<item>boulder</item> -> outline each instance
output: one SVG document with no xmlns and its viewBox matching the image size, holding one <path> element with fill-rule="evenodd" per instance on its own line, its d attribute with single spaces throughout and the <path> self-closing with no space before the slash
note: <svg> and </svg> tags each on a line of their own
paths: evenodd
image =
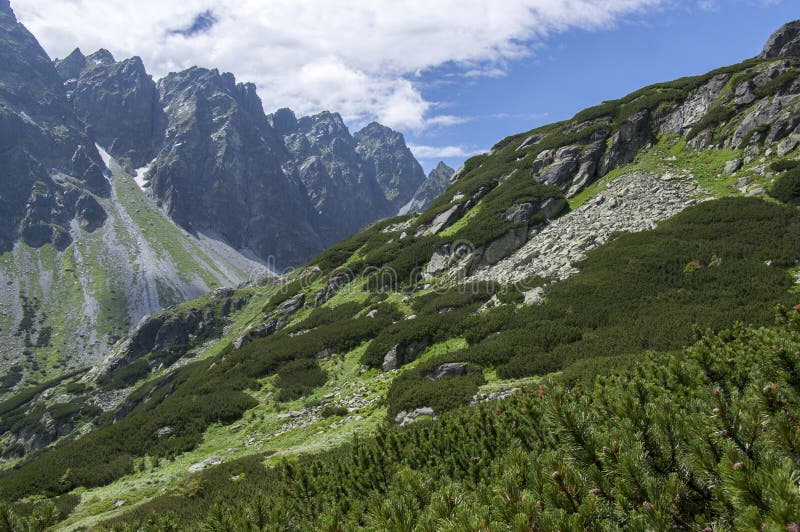
<svg viewBox="0 0 800 532">
<path fill-rule="evenodd" d="M 532 203 L 522 203 L 520 204 L 515 204 L 506 211 L 505 215 L 505 219 L 509 222 L 517 224 L 527 224 L 536 210 L 536 206 Z"/>
<path fill-rule="evenodd" d="M 563 211 L 567 207 L 568 203 L 564 198 L 548 198 L 540 205 L 540 210 L 545 219 L 549 220 L 555 217 Z"/>
<path fill-rule="evenodd" d="M 188 469 L 188 473 L 194 473 L 202 471 L 210 466 L 217 465 L 222 463 L 222 459 L 217 456 L 210 456 L 204 460 L 191 465 Z"/>
<path fill-rule="evenodd" d="M 468 368 L 467 364 L 458 362 L 459 363 L 446 363 L 439 366 L 435 371 L 428 375 L 427 379 L 434 380 L 438 380 L 442 378 L 449 377 L 458 376 L 466 374 Z"/>
<path fill-rule="evenodd" d="M 385 355 L 382 366 L 383 371 L 391 371 L 417 359 L 422 352 L 429 346 L 429 341 L 426 339 L 412 341 L 406 344 L 398 344 L 392 347 Z"/>
<path fill-rule="evenodd" d="M 524 292 L 524 303 L 527 305 L 542 305 L 544 302 L 544 294 L 545 292 L 543 287 L 536 287 L 532 289 Z"/>
<path fill-rule="evenodd" d="M 509 230 L 504 235 L 493 241 L 487 246 L 483 252 L 481 260 L 481 265 L 492 265 L 509 256 L 521 247 L 527 240 L 527 227 L 518 227 Z"/>
<path fill-rule="evenodd" d="M 456 220 L 459 216 L 461 205 L 453 205 L 452 207 L 435 217 L 431 225 L 424 228 L 417 236 L 427 236 L 436 234 Z"/>
<path fill-rule="evenodd" d="M 726 162 L 723 169 L 724 173 L 730 174 L 734 173 L 740 169 L 742 165 L 742 159 L 735 159 Z"/>
<path fill-rule="evenodd" d="M 236 339 L 233 343 L 235 349 L 239 349 L 257 339 L 273 335 L 288 324 L 288 320 L 282 319 L 276 316 L 277 317 L 272 317 L 261 324 L 252 326 L 247 329 L 243 335 Z"/>
</svg>

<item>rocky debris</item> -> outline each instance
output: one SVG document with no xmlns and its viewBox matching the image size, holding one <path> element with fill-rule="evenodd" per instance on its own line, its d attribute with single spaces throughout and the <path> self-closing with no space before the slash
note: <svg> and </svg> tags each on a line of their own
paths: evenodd
<svg viewBox="0 0 800 532">
<path fill-rule="evenodd" d="M 430 374 L 426 377 L 431 380 L 438 380 L 442 378 L 457 376 L 463 375 L 467 373 L 468 367 L 466 363 L 455 362 L 457 363 L 446 363 L 439 366 Z"/>
<path fill-rule="evenodd" d="M 210 456 L 202 461 L 191 465 L 187 468 L 189 473 L 196 473 L 202 471 L 208 467 L 221 464 L 223 460 L 217 456 Z"/>
<path fill-rule="evenodd" d="M 331 276 L 322 290 L 315 295 L 315 305 L 320 306 L 329 300 L 352 280 L 353 276 L 352 272 L 346 271 L 344 272 L 339 272 Z"/>
<path fill-rule="evenodd" d="M 383 361 L 382 368 L 384 372 L 394 370 L 416 359 L 428 346 L 430 342 L 426 339 L 412 341 L 407 344 L 398 344 L 392 347 L 386 354 Z"/>
<path fill-rule="evenodd" d="M 506 283 L 516 282 L 535 275 L 558 280 L 567 278 L 578 271 L 574 264 L 583 259 L 586 252 L 606 242 L 612 233 L 622 231 L 635 232 L 653 228 L 658 221 L 668 218 L 696 202 L 695 197 L 702 192 L 691 177 L 667 174 L 659 176 L 642 172 L 633 172 L 624 175 L 607 184 L 602 191 L 579 208 L 554 220 L 540 231 L 534 230 L 527 243 L 512 255 L 493 266 L 480 268 L 471 276 L 476 280 L 490 280 Z"/>
<path fill-rule="evenodd" d="M 764 47 L 762 53 L 758 56 L 761 58 L 769 58 L 783 56 L 800 56 L 800 20 L 795 20 L 784 25 L 771 35 Z"/>
<path fill-rule="evenodd" d="M 508 399 L 510 397 L 519 392 L 519 388 L 512 388 L 510 389 L 502 385 L 498 391 L 489 393 L 483 392 L 476 394 L 472 399 L 470 404 L 473 405 L 483 402 Z"/>
<path fill-rule="evenodd" d="M 544 303 L 544 299 L 545 289 L 542 287 L 536 287 L 524 292 L 524 303 L 527 305 L 541 305 Z"/>
<path fill-rule="evenodd" d="M 421 407 L 411 411 L 402 411 L 397 414 L 394 421 L 396 425 L 404 426 L 423 416 L 427 416 L 436 419 L 436 415 L 434 411 L 431 407 Z"/>
<path fill-rule="evenodd" d="M 369 318 L 373 318 L 377 315 L 378 311 L 378 309 L 373 309 L 368 312 L 367 312 L 365 316 Z"/>
<path fill-rule="evenodd" d="M 398 215 L 417 212 L 422 212 L 440 195 L 446 190 L 455 171 L 443 162 L 440 161 L 436 167 L 431 171 L 416 191 L 410 201 L 400 208 Z"/>
<path fill-rule="evenodd" d="M 388 225 L 381 231 L 384 233 L 390 233 L 404 231 L 410 227 L 414 223 L 415 219 L 414 218 L 410 218 L 403 222 Z"/>
</svg>

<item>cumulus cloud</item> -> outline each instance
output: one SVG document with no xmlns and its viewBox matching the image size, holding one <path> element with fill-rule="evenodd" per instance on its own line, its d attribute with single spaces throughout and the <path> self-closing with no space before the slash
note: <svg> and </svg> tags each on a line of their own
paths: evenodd
<svg viewBox="0 0 800 532">
<path fill-rule="evenodd" d="M 476 148 L 469 148 L 461 145 L 451 146 L 431 146 L 410 144 L 409 148 L 417 159 L 463 158 L 487 152 L 488 150 Z"/>
<path fill-rule="evenodd" d="M 665 0 L 505 0 L 500 4 L 479 0 L 305 0 L 301 3 L 294 0 L 183 0 L 177 3 L 160 0 L 12 0 L 13 9 L 53 57 L 63 57 L 78 45 L 86 54 L 104 46 L 118 58 L 139 55 L 156 78 L 169 72 L 197 65 L 233 72 L 239 80 L 256 82 L 266 110 L 288 105 L 302 115 L 326 109 L 337 110 L 350 122 L 378 121 L 400 129 L 419 131 L 431 126 L 445 126 L 459 123 L 460 118 L 436 113 L 437 103 L 424 98 L 420 84 L 425 72 L 438 67 L 454 68 L 465 77 L 504 75 L 508 63 L 527 56 L 550 35 L 575 28 L 593 30 L 611 26 L 624 17 L 659 5 Z"/>
</svg>

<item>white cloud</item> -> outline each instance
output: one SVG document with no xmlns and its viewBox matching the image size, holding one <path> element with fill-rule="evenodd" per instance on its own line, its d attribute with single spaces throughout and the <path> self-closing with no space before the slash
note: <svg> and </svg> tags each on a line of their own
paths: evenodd
<svg viewBox="0 0 800 532">
<path fill-rule="evenodd" d="M 465 76 L 503 76 L 509 62 L 529 55 L 547 36 L 573 28 L 592 30 L 611 26 L 622 17 L 660 5 L 663 0 L 505 0 L 501 3 L 478 0 L 262 0 L 184 0 L 177 2 L 151 0 L 11 0 L 14 10 L 52 56 L 64 56 L 78 45 L 86 54 L 101 47 L 110 49 L 118 59 L 139 54 L 154 77 L 194 65 L 214 67 L 235 73 L 238 80 L 255 82 L 267 111 L 288 105 L 301 115 L 326 109 L 337 110 L 351 123 L 375 119 L 396 128 L 419 131 L 431 126 L 459 124 L 458 118 L 436 113 L 437 102 L 426 101 L 421 92 L 419 74 L 440 66 L 456 67 Z M 215 24 L 189 36 L 177 30 L 188 28 L 204 13 L 212 14 Z"/>
<path fill-rule="evenodd" d="M 463 158 L 487 152 L 489 150 L 474 148 L 469 148 L 460 145 L 454 146 L 431 146 L 410 144 L 409 148 L 417 159 L 423 159 L 458 158 Z"/>
</svg>

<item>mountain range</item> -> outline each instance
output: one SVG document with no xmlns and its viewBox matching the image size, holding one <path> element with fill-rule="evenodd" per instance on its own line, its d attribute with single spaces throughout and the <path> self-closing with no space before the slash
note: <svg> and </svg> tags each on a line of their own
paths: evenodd
<svg viewBox="0 0 800 532">
<path fill-rule="evenodd" d="M 0 275 L 4 292 L 0 307 L 0 368 L 15 368 L 28 378 L 42 377 L 96 362 L 145 315 L 201 295 L 221 286 L 233 286 L 296 266 L 330 244 L 382 218 L 393 215 L 425 182 L 425 175 L 400 134 L 374 122 L 352 136 L 339 114 L 327 112 L 298 119 L 286 108 L 267 116 L 252 84 L 237 83 L 231 74 L 196 67 L 153 80 L 138 57 L 118 61 L 104 48 L 86 56 L 79 50 L 52 62 L 33 36 L 17 21 L 7 1 L 0 6 L 3 128 L 0 185 Z"/>
<path fill-rule="evenodd" d="M 161 131 L 158 142 L 125 139 L 125 132 L 108 132 L 118 151 L 93 146 L 92 112 L 77 101 L 117 101 L 101 92 L 90 96 L 91 70 L 116 65 L 105 51 L 83 58 L 75 53 L 52 66 L 37 50 L 34 39 L 5 12 L 2 26 L 9 49 L 37 52 L 16 73 L 38 68 L 37 86 L 49 87 L 56 116 L 25 102 L 24 113 L 51 142 L 78 142 L 85 157 L 57 159 L 58 152 L 29 153 L 22 143 L 19 181 L 45 163 L 65 165 L 60 174 L 43 172 L 41 189 L 58 200 L 58 215 L 72 221 L 60 257 L 139 208 L 155 224 L 204 250 L 209 240 L 269 249 L 276 241 L 257 236 L 249 216 L 275 216 L 247 202 L 277 189 L 314 216 L 290 230 L 333 239 L 339 212 L 349 224 L 366 227 L 345 235 L 285 275 L 221 288 L 145 316 L 94 363 L 51 369 L 48 381 L 25 365 L 7 372 L 0 404 L 0 516 L 10 529 L 140 530 L 796 530 L 800 513 L 797 413 L 800 407 L 800 20 L 779 28 L 758 56 L 710 72 L 650 86 L 579 112 L 572 118 L 504 138 L 455 172 L 441 164 L 426 180 L 407 153 L 399 134 L 373 123 L 352 136 L 333 112 L 298 118 L 287 108 L 265 115 L 251 86 L 236 84 L 233 76 L 196 68 L 169 75 L 155 84 L 164 115 L 130 129 Z M 277 162 L 281 180 L 248 189 L 246 198 L 217 184 Z M 34 128 L 17 109 L 33 90 L 2 93 L 4 122 Z M 38 344 L 39 300 L 8 323 Z M 104 221 L 70 209 L 66 198 L 91 197 L 107 213 Z M 49 286 L 28 264 L 44 260 L 25 243 L 28 260 L 11 269 L 37 286 Z M 243 211 L 226 221 L 214 196 L 223 196 Z M 371 226 L 350 208 L 377 209 Z M 15 227 L 43 224 L 25 211 Z M 57 253 L 56 238 L 38 247 Z"/>
</svg>

